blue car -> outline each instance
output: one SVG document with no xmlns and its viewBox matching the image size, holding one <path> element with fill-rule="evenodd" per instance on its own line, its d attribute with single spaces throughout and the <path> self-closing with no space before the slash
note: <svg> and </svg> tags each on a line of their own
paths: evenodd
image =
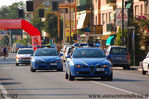
<svg viewBox="0 0 149 99">
<path fill-rule="evenodd" d="M 104 53 L 101 49 L 92 47 L 83 47 L 79 48 L 75 48 L 72 54 L 67 56 L 68 60 L 67 58 L 66 65 L 66 69 L 65 78 L 70 80 L 70 81 L 75 79 L 75 77 L 101 77 L 101 79 L 112 81 L 113 77 L 112 66 L 111 62 L 107 59 L 106 58 Z"/>
<path fill-rule="evenodd" d="M 62 62 L 59 55 L 57 50 L 54 48 L 40 48 L 36 50 L 31 60 L 31 66 L 30 70 L 33 72 L 36 72 L 36 70 L 52 70 L 63 71 L 63 67 Z"/>
</svg>

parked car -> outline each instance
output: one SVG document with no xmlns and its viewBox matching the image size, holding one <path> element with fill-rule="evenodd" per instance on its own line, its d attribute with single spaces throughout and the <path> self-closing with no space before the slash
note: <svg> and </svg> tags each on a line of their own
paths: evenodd
<svg viewBox="0 0 149 99">
<path fill-rule="evenodd" d="M 34 51 L 32 48 L 21 48 L 19 49 L 18 50 L 16 56 L 16 66 L 19 66 L 19 64 L 30 64 L 31 56 L 33 55 Z"/>
<path fill-rule="evenodd" d="M 84 47 L 80 47 L 78 48 L 74 48 L 74 50 L 72 54 L 70 56 L 70 54 L 66 57 L 68 58 L 66 62 L 66 69 L 65 78 L 70 80 L 74 80 L 76 76 L 77 77 L 102 77 L 100 78 L 105 79 L 111 81 L 113 78 L 112 65 L 110 61 L 108 60 L 107 59 L 105 55 L 102 50 L 98 48 Z"/>
<path fill-rule="evenodd" d="M 67 60 L 67 55 L 69 55 L 70 54 L 72 50 L 72 46 L 67 46 L 66 50 L 64 54 L 64 60 L 63 58 L 64 62 Z"/>
<path fill-rule="evenodd" d="M 16 43 L 14 44 L 13 45 L 13 46 L 11 50 L 11 52 L 16 53 L 20 47 L 21 49 L 23 45 L 22 43 Z"/>
<path fill-rule="evenodd" d="M 30 67 L 31 72 L 36 72 L 36 70 L 52 70 L 63 71 L 63 66 L 60 56 L 62 55 L 59 55 L 57 50 L 54 48 L 40 48 L 36 50 L 31 60 L 31 69 Z"/>
<path fill-rule="evenodd" d="M 146 75 L 147 71 L 149 74 L 149 51 L 145 58 L 141 63 L 142 69 L 142 74 L 145 75 Z"/>
<path fill-rule="evenodd" d="M 71 45 L 66 45 L 61 49 L 60 53 L 64 55 L 61 56 L 61 58 L 64 62 L 66 59 L 66 55 L 65 57 L 66 53 L 67 48 Z"/>
<path fill-rule="evenodd" d="M 113 66 L 122 67 L 124 68 L 122 69 L 129 69 L 130 67 L 130 56 L 128 52 L 126 47 L 124 46 L 109 46 L 105 53 L 106 53 L 107 58 L 110 60 Z"/>
</svg>

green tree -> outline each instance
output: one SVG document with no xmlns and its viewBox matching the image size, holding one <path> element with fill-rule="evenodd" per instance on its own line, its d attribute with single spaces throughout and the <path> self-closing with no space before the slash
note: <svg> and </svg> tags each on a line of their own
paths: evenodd
<svg viewBox="0 0 149 99">
<path fill-rule="evenodd" d="M 58 42 L 60 40 L 61 41 L 63 37 L 63 22 L 61 17 L 60 20 L 60 38 L 58 38 L 58 25 L 57 16 L 54 14 L 49 14 L 47 15 L 46 16 L 46 21 L 44 23 L 44 31 L 48 33 L 49 33 L 49 34 L 51 38 L 55 38 L 56 42 Z"/>
<path fill-rule="evenodd" d="M 18 17 L 18 8 L 25 9 L 25 4 L 22 2 L 16 2 L 18 3 L 13 3 L 13 4 L 9 6 L 5 6 L 1 7 L 0 12 L 0 19 L 17 19 Z"/>
<path fill-rule="evenodd" d="M 124 45 L 121 43 L 123 43 L 122 40 L 122 29 L 123 28 L 119 27 L 116 38 L 115 43 L 115 45 L 120 46 Z M 125 28 L 124 31 L 124 36 L 126 42 L 127 36 L 127 32 Z"/>
<path fill-rule="evenodd" d="M 43 28 L 43 21 L 42 23 L 41 18 L 38 17 L 38 14 L 35 14 L 31 22 L 32 25 L 35 26 L 41 33 L 41 31 Z"/>
<path fill-rule="evenodd" d="M 0 45 L 3 46 L 8 46 L 9 44 L 9 39 L 7 35 L 5 36 L 4 36 L 0 42 Z"/>
</svg>

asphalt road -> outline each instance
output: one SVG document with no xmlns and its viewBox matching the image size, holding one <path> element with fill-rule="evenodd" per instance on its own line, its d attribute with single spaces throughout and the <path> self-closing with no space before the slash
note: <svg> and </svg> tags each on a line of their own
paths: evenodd
<svg viewBox="0 0 149 99">
<path fill-rule="evenodd" d="M 0 99 L 144 99 L 149 99 L 149 76 L 145 76 L 143 75 L 138 71 L 133 70 L 133 72 L 126 70 L 114 69 L 114 77 L 113 81 L 103 81 L 99 79 L 101 78 L 78 78 L 74 81 L 69 81 L 64 78 L 64 72 L 48 71 L 39 71 L 34 73 L 30 72 L 30 70 L 29 66 L 23 65 L 19 66 L 19 67 L 15 66 L 15 54 L 11 54 L 5 59 L 7 60 L 3 60 L 1 56 L 0 59 Z"/>
</svg>

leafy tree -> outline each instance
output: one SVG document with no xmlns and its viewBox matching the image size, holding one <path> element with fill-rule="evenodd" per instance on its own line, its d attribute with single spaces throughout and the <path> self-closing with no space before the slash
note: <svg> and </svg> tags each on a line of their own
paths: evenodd
<svg viewBox="0 0 149 99">
<path fill-rule="evenodd" d="M 58 38 L 58 25 L 57 16 L 54 14 L 50 14 L 46 15 L 46 21 L 44 23 L 44 28 L 45 32 L 49 33 L 50 37 L 55 39 L 56 43 L 57 42 L 60 40 L 61 41 L 63 37 L 63 22 L 61 17 L 60 20 L 60 38 Z"/>
<path fill-rule="evenodd" d="M 9 39 L 7 35 L 5 36 L 4 36 L 0 42 L 0 45 L 4 46 L 8 46 L 9 44 Z"/>
<path fill-rule="evenodd" d="M 43 21 L 42 23 L 41 18 L 38 17 L 38 13 L 37 15 L 36 13 L 31 21 L 32 25 L 35 26 L 41 33 L 41 31 L 43 27 Z"/>
<path fill-rule="evenodd" d="M 22 2 L 19 2 L 15 3 L 11 4 L 13 5 L 8 6 L 4 6 L 0 8 L 0 19 L 17 19 L 18 17 L 18 8 L 26 9 L 25 8 L 25 4 Z"/>
<path fill-rule="evenodd" d="M 18 40 L 14 43 L 21 43 L 25 46 L 31 45 L 31 37 L 26 37 L 28 38 L 25 38 L 21 40 Z"/>
<path fill-rule="evenodd" d="M 122 39 L 122 29 L 123 28 L 119 27 L 116 38 L 115 43 L 115 45 L 122 46 L 123 45 L 122 42 L 123 44 Z M 125 28 L 124 30 L 124 35 L 125 41 L 127 38 L 127 32 Z"/>
</svg>

